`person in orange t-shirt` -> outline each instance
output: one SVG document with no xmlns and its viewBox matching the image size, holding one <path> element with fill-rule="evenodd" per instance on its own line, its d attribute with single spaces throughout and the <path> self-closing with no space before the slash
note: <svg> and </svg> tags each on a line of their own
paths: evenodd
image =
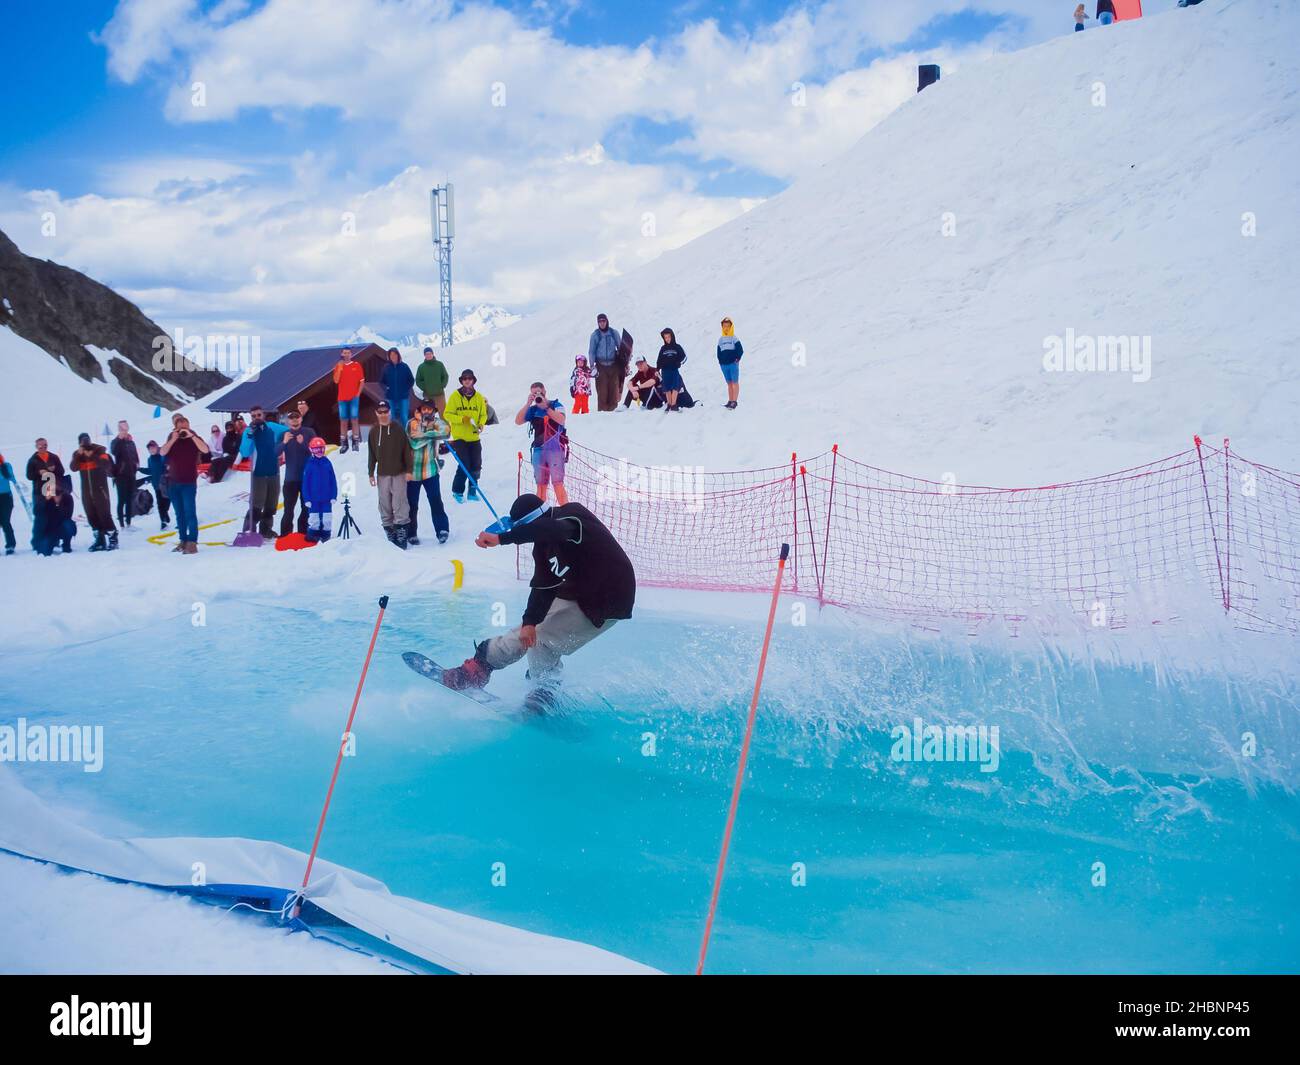
<svg viewBox="0 0 1300 1065">
<path fill-rule="evenodd" d="M 345 453 L 351 448 L 360 450 L 361 437 L 359 419 L 360 394 L 364 383 L 364 371 L 360 363 L 354 361 L 352 348 L 343 348 L 339 362 L 333 368 L 333 379 L 337 387 L 337 396 L 340 427 L 340 454 Z"/>
</svg>

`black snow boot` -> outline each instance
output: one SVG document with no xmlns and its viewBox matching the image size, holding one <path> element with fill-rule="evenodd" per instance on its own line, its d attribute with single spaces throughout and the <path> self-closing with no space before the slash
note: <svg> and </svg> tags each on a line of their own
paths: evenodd
<svg viewBox="0 0 1300 1065">
<path fill-rule="evenodd" d="M 443 671 L 442 682 L 445 686 L 457 690 L 463 690 L 469 688 L 481 688 L 486 686 L 493 670 L 486 660 L 488 641 L 486 640 L 476 645 L 475 653 L 460 666 Z"/>
<path fill-rule="evenodd" d="M 118 536 L 118 532 L 115 530 L 108 534 L 107 546 L 107 550 L 114 550 L 118 549 L 119 543 Z"/>
<path fill-rule="evenodd" d="M 103 551 L 107 549 L 103 532 L 96 531 L 95 539 L 88 551 L 95 552 Z"/>
<path fill-rule="evenodd" d="M 406 550 L 408 546 L 408 538 L 405 526 L 395 526 L 394 531 L 395 537 L 394 542 L 401 550 Z"/>
</svg>

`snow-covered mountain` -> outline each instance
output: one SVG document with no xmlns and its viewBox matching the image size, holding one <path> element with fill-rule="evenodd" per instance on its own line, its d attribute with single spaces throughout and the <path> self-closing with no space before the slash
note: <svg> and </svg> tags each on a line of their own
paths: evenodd
<svg viewBox="0 0 1300 1065">
<path fill-rule="evenodd" d="M 713 469 L 787 462 L 792 448 L 811 455 L 837 442 L 862 460 L 938 479 L 1014 484 L 1117 469 L 1189 446 L 1192 435 L 1230 436 L 1241 453 L 1293 469 L 1300 463 L 1300 302 L 1295 297 L 1300 191 L 1300 5 L 1276 0 L 1210 0 L 1198 6 L 1074 34 L 964 68 L 908 101 L 843 156 L 745 215 L 615 281 L 548 308 L 493 336 L 511 356 L 495 366 L 488 340 L 470 341 L 457 350 L 457 362 L 477 368 L 480 389 L 502 409 L 523 396 L 535 374 L 566 398 L 568 371 L 602 310 L 653 359 L 661 327 L 672 326 L 688 353 L 686 384 L 708 406 L 674 416 L 621 414 L 575 418 L 574 438 L 611 454 L 660 463 L 703 463 Z M 1112 337 L 1150 355 L 1149 380 L 1139 365 L 1103 372 L 1048 368 L 1043 360 L 1064 344 L 1109 347 Z M 728 412 L 714 350 L 722 315 L 731 315 L 745 348 L 740 409 Z"/>
<path fill-rule="evenodd" d="M 453 343 L 458 344 L 484 336 L 498 329 L 511 325 L 520 320 L 520 316 L 496 305 L 481 304 L 474 307 L 453 322 Z M 363 343 L 376 343 L 385 348 L 396 347 L 406 355 L 422 353 L 424 346 L 441 347 L 441 333 L 408 333 L 393 337 L 388 337 L 363 324 L 346 339 L 350 342 Z"/>
</svg>

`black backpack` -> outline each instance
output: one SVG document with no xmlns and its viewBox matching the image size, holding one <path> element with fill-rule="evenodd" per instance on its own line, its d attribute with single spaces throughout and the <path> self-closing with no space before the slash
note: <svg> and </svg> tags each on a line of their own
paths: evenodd
<svg viewBox="0 0 1300 1065">
<path fill-rule="evenodd" d="M 144 515 L 149 513 L 153 510 L 154 499 L 152 493 L 146 488 L 142 487 L 136 490 L 133 502 L 133 513 L 139 515 Z"/>
</svg>

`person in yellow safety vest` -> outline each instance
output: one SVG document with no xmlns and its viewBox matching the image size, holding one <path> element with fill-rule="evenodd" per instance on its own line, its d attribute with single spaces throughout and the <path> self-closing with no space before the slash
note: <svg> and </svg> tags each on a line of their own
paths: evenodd
<svg viewBox="0 0 1300 1065">
<path fill-rule="evenodd" d="M 458 504 L 465 501 L 467 480 L 465 471 L 467 468 L 474 481 L 468 483 L 468 498 L 473 501 L 477 498 L 475 487 L 481 473 L 482 455 L 480 436 L 489 419 L 488 405 L 484 396 L 476 391 L 476 376 L 472 370 L 467 368 L 459 376 L 460 387 L 448 397 L 443 417 L 450 428 L 451 439 L 450 446 L 459 459 L 452 485 L 452 497 Z"/>
</svg>

